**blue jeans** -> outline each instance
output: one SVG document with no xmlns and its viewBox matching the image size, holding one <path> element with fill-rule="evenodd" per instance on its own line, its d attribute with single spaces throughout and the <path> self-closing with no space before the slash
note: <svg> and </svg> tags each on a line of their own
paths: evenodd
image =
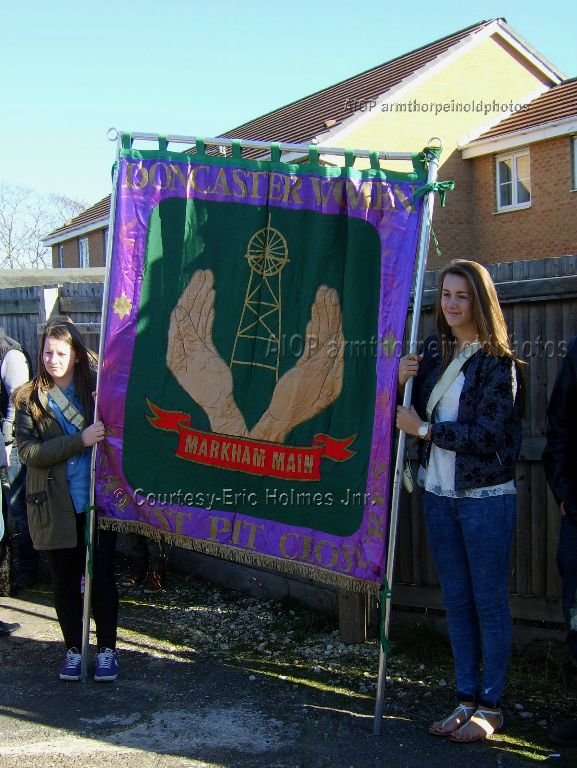
<svg viewBox="0 0 577 768">
<path fill-rule="evenodd" d="M 562 604 L 564 619 L 568 627 L 567 642 L 568 651 L 577 662 L 577 524 L 570 521 L 567 517 L 563 516 L 561 522 L 557 559 L 557 564 L 562 580 Z M 574 622 L 576 626 L 572 629 L 571 624 L 572 614 L 576 617 Z"/>
<path fill-rule="evenodd" d="M 457 693 L 460 701 L 473 701 L 488 707 L 498 706 L 503 692 L 512 643 L 512 622 L 509 604 L 510 555 L 516 517 L 516 495 L 504 495 L 481 498 L 448 498 L 425 492 L 422 497 L 430 548 L 441 586 L 447 617 L 449 633 L 455 666 Z M 482 657 L 482 678 L 480 671 Z"/>
</svg>

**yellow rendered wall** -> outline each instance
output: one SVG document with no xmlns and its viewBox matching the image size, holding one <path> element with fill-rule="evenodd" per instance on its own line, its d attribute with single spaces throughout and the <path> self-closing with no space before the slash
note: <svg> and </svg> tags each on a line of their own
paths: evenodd
<svg viewBox="0 0 577 768">
<path fill-rule="evenodd" d="M 404 112 L 389 105 L 378 105 L 364 113 L 364 117 L 329 138 L 327 144 L 361 148 L 397 151 L 422 149 L 433 136 L 442 138 L 443 146 L 438 178 L 455 180 L 455 191 L 447 193 L 447 208 L 435 207 L 433 223 L 443 254 L 441 260 L 431 251 L 429 265 L 434 268 L 452 258 L 474 258 L 472 164 L 462 160 L 457 144 L 470 134 L 485 130 L 508 115 L 500 105 L 520 104 L 550 84 L 542 74 L 528 64 L 516 51 L 496 35 L 484 39 L 455 56 L 444 66 L 420 78 L 393 99 L 395 104 L 404 106 Z M 362 94 L 350 93 L 351 102 L 363 98 Z M 401 169 L 398 164 L 390 164 L 391 168 Z M 355 167 L 362 167 L 361 161 L 357 161 Z"/>
</svg>

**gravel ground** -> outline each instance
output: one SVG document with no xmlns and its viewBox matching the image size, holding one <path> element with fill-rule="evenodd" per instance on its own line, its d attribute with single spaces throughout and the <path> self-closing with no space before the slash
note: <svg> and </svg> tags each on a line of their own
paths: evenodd
<svg viewBox="0 0 577 768">
<path fill-rule="evenodd" d="M 559 647 L 542 646 L 539 654 L 514 658 L 504 708 L 506 728 L 483 745 L 454 745 L 427 735 L 426 725 L 452 708 L 452 667 L 444 640 L 424 625 L 393 637 L 393 652 L 389 659 L 381 735 L 373 736 L 373 718 L 379 654 L 377 639 L 353 647 L 340 641 L 335 617 L 290 604 L 260 599 L 181 576 L 171 575 L 165 592 L 149 596 L 138 590 L 121 589 L 120 638 L 120 677 L 115 684 L 63 683 L 56 679 L 62 648 L 47 586 L 16 598 L 0 598 L 0 618 L 20 621 L 23 630 L 10 638 L 0 638 L 0 767 L 118 765 L 161 768 L 205 766 L 268 767 L 310 766 L 348 768 L 386 765 L 390 768 L 461 765 L 465 756 L 470 768 L 492 766 L 503 768 L 546 762 L 577 766 L 577 749 L 560 754 L 547 743 L 546 728 L 558 718 L 577 714 L 575 677 Z"/>
</svg>

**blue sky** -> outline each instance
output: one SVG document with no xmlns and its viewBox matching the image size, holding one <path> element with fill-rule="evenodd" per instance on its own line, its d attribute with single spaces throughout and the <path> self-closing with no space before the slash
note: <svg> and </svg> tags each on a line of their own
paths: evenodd
<svg viewBox="0 0 577 768">
<path fill-rule="evenodd" d="M 66 195 L 93 204 L 110 192 L 110 168 L 115 156 L 115 145 L 105 138 L 110 126 L 125 130 L 207 136 L 214 136 L 245 121 L 479 21 L 500 16 L 569 77 L 577 76 L 576 15 L 574 0 L 530 4 L 525 0 L 507 0 L 472 4 L 460 2 L 395 4 L 366 0 L 358 4 L 338 1 L 326 5 L 302 0 L 282 4 L 253 0 L 248 4 L 224 0 L 214 3 L 174 0 L 121 3 L 106 0 L 88 5 L 71 0 L 8 2 L 0 17 L 2 31 L 0 95 L 0 182 Z"/>
</svg>

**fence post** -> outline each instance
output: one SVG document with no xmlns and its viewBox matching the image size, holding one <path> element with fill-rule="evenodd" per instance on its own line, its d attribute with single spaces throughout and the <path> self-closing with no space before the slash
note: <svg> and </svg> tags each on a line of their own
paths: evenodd
<svg viewBox="0 0 577 768">
<path fill-rule="evenodd" d="M 338 595 L 338 605 L 339 627 L 342 642 L 346 644 L 351 644 L 364 643 L 367 637 L 367 598 L 366 594 L 349 591 L 339 590 Z"/>
<path fill-rule="evenodd" d="M 59 308 L 55 305 L 59 304 L 59 287 L 55 286 L 56 287 L 46 287 L 40 289 L 39 298 L 39 315 L 38 320 L 39 324 L 44 325 L 52 314 L 59 314 Z"/>
</svg>

